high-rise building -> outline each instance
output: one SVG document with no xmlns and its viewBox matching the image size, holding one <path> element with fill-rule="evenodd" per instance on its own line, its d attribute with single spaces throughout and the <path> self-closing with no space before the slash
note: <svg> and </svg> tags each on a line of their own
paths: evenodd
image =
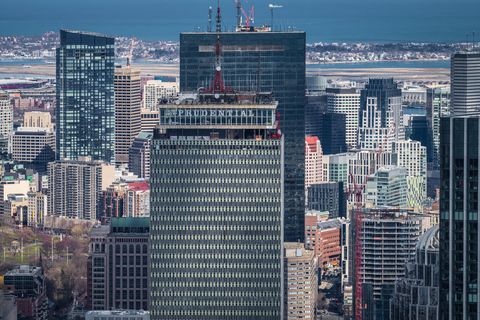
<svg viewBox="0 0 480 320">
<path fill-rule="evenodd" d="M 451 114 L 462 114 L 480 111 L 480 51 L 460 51 L 451 56 Z"/>
<path fill-rule="evenodd" d="M 153 138 L 153 133 L 147 132 L 141 132 L 134 140 L 129 150 L 129 170 L 140 178 L 150 179 L 150 167 L 151 141 Z"/>
<path fill-rule="evenodd" d="M 0 90 L 0 159 L 6 158 L 8 153 L 8 139 L 9 135 L 13 132 L 13 107 L 10 102 L 9 96 L 2 90 Z"/>
<path fill-rule="evenodd" d="M 161 99 L 168 99 L 177 95 L 179 91 L 179 82 L 165 82 L 161 80 L 149 80 L 146 84 L 143 89 L 144 94 L 143 99 L 143 109 L 155 110 Z"/>
<path fill-rule="evenodd" d="M 322 164 L 323 162 L 323 177 L 324 181 L 331 182 L 343 182 L 344 191 L 346 191 L 347 184 L 348 180 L 350 160 L 354 160 L 356 157 L 356 153 L 343 153 L 339 154 L 325 155 L 324 154 Z"/>
<path fill-rule="evenodd" d="M 18 318 L 23 319 L 44 320 L 48 319 L 48 302 L 46 286 L 46 280 L 41 267 L 30 266 L 26 265 L 21 265 L 13 268 L 6 273 L 4 277 L 4 283 L 3 292 L 14 294 L 17 307 Z"/>
<path fill-rule="evenodd" d="M 387 79 L 370 79 L 368 84 L 366 84 L 365 89 L 361 90 L 359 121 L 359 147 L 363 150 L 376 150 L 381 147 L 386 137 L 388 136 L 384 151 L 392 152 L 392 141 L 405 140 L 405 129 L 403 123 L 402 98 L 402 92 L 392 78 Z M 389 136 L 390 128 L 392 131 Z"/>
<path fill-rule="evenodd" d="M 68 160 L 62 160 L 49 163 L 48 168 L 49 185 L 48 190 L 48 215 L 53 215 L 79 219 L 95 220 L 100 216 L 101 200 L 101 191 L 106 189 L 115 179 L 114 166 L 98 160 L 93 162 L 89 157 L 80 157 L 78 161 Z"/>
<path fill-rule="evenodd" d="M 222 74 L 224 83 L 230 88 L 237 90 L 253 89 L 259 92 L 274 92 L 278 105 L 277 111 L 280 116 L 280 126 L 285 138 L 285 241 L 292 242 L 303 241 L 304 209 L 305 204 L 304 175 L 305 101 L 305 59 L 306 35 L 304 31 L 282 32 L 265 32 L 249 27 L 247 31 L 212 33 L 197 32 L 181 33 L 180 38 L 180 91 L 190 90 L 195 91 L 200 87 L 207 87 L 213 80 L 212 67 L 214 63 L 217 35 L 220 35 L 223 59 L 222 64 Z"/>
<path fill-rule="evenodd" d="M 97 218 L 106 224 L 113 217 L 148 217 L 150 213 L 150 195 L 149 184 L 148 182 L 126 183 L 118 183 L 116 182 L 102 192 L 101 203 L 102 206 L 100 216 Z"/>
<path fill-rule="evenodd" d="M 358 140 L 357 136 L 358 132 L 360 101 L 360 95 L 355 88 L 327 88 L 326 90 L 328 102 L 328 113 L 338 113 L 346 115 L 345 123 L 346 135 L 346 142 L 348 149 L 356 148 Z"/>
<path fill-rule="evenodd" d="M 29 226 L 36 228 L 43 228 L 45 221 L 45 217 L 47 213 L 47 203 L 48 205 L 47 195 L 41 192 L 31 192 L 27 194 L 28 198 L 28 218 L 27 222 Z"/>
<path fill-rule="evenodd" d="M 404 207 L 407 205 L 407 171 L 405 167 L 391 166 L 383 166 L 378 169 L 375 174 L 370 176 L 365 187 L 366 193 L 366 201 L 372 202 L 374 206 L 385 207 L 391 206 Z"/>
<path fill-rule="evenodd" d="M 115 100 L 115 163 L 128 163 L 129 149 L 133 141 L 141 131 L 141 98 L 140 75 L 140 69 L 132 68 L 124 66 L 116 66 L 114 76 Z"/>
<path fill-rule="evenodd" d="M 465 319 L 478 317 L 479 312 L 477 296 L 478 292 L 477 282 L 479 249 L 478 240 L 478 226 L 479 201 L 478 196 L 479 182 L 478 178 L 479 156 L 479 138 L 480 112 L 475 114 L 453 115 L 441 118 L 440 131 L 440 261 L 440 319 Z"/>
<path fill-rule="evenodd" d="M 294 242 L 296 243 L 284 243 L 284 284 L 285 288 L 284 305 L 284 314 L 283 319 L 308 319 L 313 320 L 317 318 L 315 314 L 318 286 L 318 273 L 317 258 L 313 250 L 305 250 L 303 243 Z"/>
<path fill-rule="evenodd" d="M 328 211 L 329 213 L 330 218 L 346 217 L 346 198 L 345 196 L 343 182 L 341 181 L 339 182 L 324 182 L 313 184 L 308 188 L 308 199 L 307 206 L 309 210 Z"/>
<path fill-rule="evenodd" d="M 305 136 L 313 136 L 322 137 L 322 126 L 323 120 L 322 115 L 328 112 L 328 98 L 326 94 L 321 94 L 317 95 L 306 95 L 305 116 Z"/>
<path fill-rule="evenodd" d="M 36 111 L 32 111 L 30 112 L 25 112 L 23 118 L 23 127 L 49 128 L 53 129 L 53 125 L 51 122 L 51 114 L 48 112 Z"/>
<path fill-rule="evenodd" d="M 51 127 L 38 128 L 40 127 L 19 127 L 18 130 L 13 133 L 11 137 L 11 152 L 13 160 L 24 163 L 33 165 L 35 169 L 41 172 L 45 172 L 49 162 L 55 161 L 56 142 L 55 135 Z"/>
<path fill-rule="evenodd" d="M 160 124 L 152 142 L 151 167 L 151 245 L 152 249 L 151 292 L 151 318 L 157 319 L 283 319 L 283 179 L 283 139 L 277 130 L 276 103 L 272 93 L 195 91 L 190 93 L 180 93 L 179 99 L 170 105 L 159 105 Z"/>
<path fill-rule="evenodd" d="M 142 109 L 141 112 L 141 131 L 144 132 L 148 132 L 153 133 L 154 129 L 159 123 L 159 111 L 154 111 L 147 109 Z"/>
<path fill-rule="evenodd" d="M 317 137 L 306 137 L 305 140 L 305 189 L 307 190 L 310 185 L 316 183 L 322 182 L 323 180 L 322 152 L 322 149 L 320 141 Z"/>
<path fill-rule="evenodd" d="M 427 119 L 432 140 L 433 144 L 432 156 L 433 166 L 433 170 L 439 170 L 440 142 L 440 117 L 450 115 L 450 87 L 437 87 L 435 88 L 427 88 L 427 94 L 426 107 Z"/>
<path fill-rule="evenodd" d="M 150 249 L 149 240 L 150 227 L 148 218 L 112 218 L 109 226 L 98 226 L 92 227 L 89 246 L 87 288 L 87 301 L 89 310 L 104 310 L 123 309 L 148 310 L 150 297 L 148 293 L 150 286 L 148 279 L 150 271 Z"/>
<path fill-rule="evenodd" d="M 439 311 L 439 262 L 440 258 L 439 253 L 439 228 L 438 225 L 426 231 L 420 238 L 415 250 L 415 259 L 407 260 L 405 264 L 405 277 L 396 281 L 394 294 L 390 304 L 390 320 L 403 320 L 408 319 L 412 320 L 427 319 L 439 319 L 438 309 Z"/>
<path fill-rule="evenodd" d="M 64 30 L 60 30 L 60 45 L 56 53 L 56 145 L 57 149 L 56 160 L 67 159 L 75 160 L 83 156 L 90 156 L 94 160 L 101 160 L 113 165 L 115 161 L 115 111 L 114 88 L 114 38 L 99 34 L 86 32 Z"/>
</svg>

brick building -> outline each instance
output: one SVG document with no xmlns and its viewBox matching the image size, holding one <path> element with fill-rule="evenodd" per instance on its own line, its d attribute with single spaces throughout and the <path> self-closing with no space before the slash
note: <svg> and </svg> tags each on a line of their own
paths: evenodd
<svg viewBox="0 0 480 320">
<path fill-rule="evenodd" d="M 340 264 L 341 260 L 341 240 L 342 220 L 341 218 L 335 219 L 330 219 L 322 222 L 317 214 L 314 213 L 305 215 L 305 232 L 306 242 L 305 247 L 308 249 L 314 250 L 316 258 L 317 256 L 319 266 L 330 264 L 335 265 Z"/>
</svg>

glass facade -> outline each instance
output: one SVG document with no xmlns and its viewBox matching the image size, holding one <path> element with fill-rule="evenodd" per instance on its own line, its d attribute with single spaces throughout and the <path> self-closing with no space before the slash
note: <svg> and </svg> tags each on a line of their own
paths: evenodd
<svg viewBox="0 0 480 320">
<path fill-rule="evenodd" d="M 478 189 L 479 185 L 478 176 L 479 146 L 479 125 L 480 113 L 466 115 L 457 115 L 441 118 L 440 125 L 440 269 L 440 319 L 477 319 L 479 307 L 478 292 L 478 278 L 480 271 L 478 264 L 478 231 Z"/>
<path fill-rule="evenodd" d="M 222 74 L 225 85 L 230 88 L 237 90 L 254 89 L 261 92 L 274 91 L 275 99 L 279 102 L 277 110 L 280 114 L 280 124 L 285 143 L 285 241 L 290 242 L 304 241 L 304 208 L 305 204 L 304 185 L 304 176 L 305 98 L 305 32 L 229 32 L 220 34 L 220 40 L 222 47 Z M 200 87 L 208 87 L 213 83 L 215 59 L 214 48 L 217 41 L 217 33 L 181 33 L 180 38 L 180 90 L 196 90 Z"/>
<path fill-rule="evenodd" d="M 56 117 L 56 132 L 57 160 L 65 158 L 76 160 L 81 156 L 91 156 L 93 160 L 102 160 L 111 164 L 115 164 L 115 110 L 114 87 L 114 38 L 98 34 L 84 32 L 60 30 L 60 45 L 56 53 L 56 81 L 57 89 L 56 93 L 57 105 L 55 109 Z"/>
</svg>

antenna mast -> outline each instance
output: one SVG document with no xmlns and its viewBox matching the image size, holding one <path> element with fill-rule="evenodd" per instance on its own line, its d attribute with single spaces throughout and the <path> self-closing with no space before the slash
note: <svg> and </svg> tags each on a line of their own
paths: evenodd
<svg viewBox="0 0 480 320">
<path fill-rule="evenodd" d="M 220 42 L 221 24 L 220 9 L 219 4 L 219 0 L 218 0 L 217 17 L 217 26 L 216 30 L 217 36 L 217 42 L 215 46 L 215 77 L 214 82 L 212 87 L 206 90 L 207 91 L 231 91 L 231 89 L 229 89 L 225 88 L 223 82 L 221 72 L 221 47 Z"/>
<path fill-rule="evenodd" d="M 209 9 L 208 20 L 208 32 L 212 32 L 212 8 L 210 5 Z"/>
</svg>

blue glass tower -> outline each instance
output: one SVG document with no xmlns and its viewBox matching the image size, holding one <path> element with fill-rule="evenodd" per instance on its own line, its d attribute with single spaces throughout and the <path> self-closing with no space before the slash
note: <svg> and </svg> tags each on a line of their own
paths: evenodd
<svg viewBox="0 0 480 320">
<path fill-rule="evenodd" d="M 60 30 L 60 45 L 56 53 L 56 83 L 57 87 L 56 98 L 56 132 L 57 160 L 65 158 L 76 160 L 81 156 L 89 156 L 94 160 L 102 160 L 111 164 L 115 164 L 115 111 L 114 88 L 114 38 L 99 34 L 87 32 Z"/>
</svg>

